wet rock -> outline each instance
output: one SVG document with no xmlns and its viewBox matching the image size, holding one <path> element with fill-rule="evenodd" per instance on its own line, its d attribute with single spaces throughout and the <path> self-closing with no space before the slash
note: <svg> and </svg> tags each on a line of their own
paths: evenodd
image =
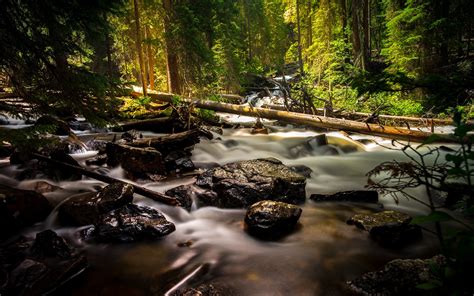
<svg viewBox="0 0 474 296">
<path fill-rule="evenodd" d="M 106 148 L 107 152 L 107 164 L 113 167 L 119 165 L 121 165 L 123 169 L 139 177 L 146 177 L 146 174 L 155 174 L 166 175 L 166 167 L 165 169 L 163 158 L 161 153 L 152 147 L 142 148 L 133 147 L 126 145 L 120 145 L 112 143 L 108 143 Z"/>
<path fill-rule="evenodd" d="M 417 288 L 418 285 L 434 281 L 440 280 L 433 272 L 433 270 L 440 270 L 446 263 L 446 257 L 439 255 L 432 258 L 423 260 L 419 259 L 397 259 L 390 262 L 381 270 L 367 273 L 356 279 L 347 283 L 351 291 L 357 295 L 378 295 L 382 296 L 397 295 L 443 295 L 435 290 L 424 290 Z"/>
<path fill-rule="evenodd" d="M 104 165 L 107 163 L 107 159 L 108 159 L 106 154 L 100 154 L 102 155 L 98 155 L 90 159 L 86 160 L 86 165 L 93 166 L 91 165 L 100 166 Z"/>
<path fill-rule="evenodd" d="M 22 240 L 11 245 L 0 249 L 0 260 L 7 254 L 8 260 L 2 260 L 2 265 L 5 269 L 7 276 L 7 281 L 0 289 L 1 295 L 43 295 L 52 291 L 68 280 L 82 271 L 87 267 L 87 261 L 84 256 L 75 253 L 73 248 L 68 245 L 64 239 L 51 230 L 48 230 L 37 234 L 35 241 L 32 243 Z M 11 257 L 16 258 L 11 261 Z"/>
<path fill-rule="evenodd" d="M 245 218 L 245 222 L 248 232 L 252 235 L 263 238 L 279 238 L 292 231 L 295 227 L 302 213 L 302 209 L 294 205 L 281 202 L 277 202 L 268 200 L 264 200 L 253 204 L 247 211 Z"/>
<path fill-rule="evenodd" d="M 35 125 L 36 127 L 41 126 L 53 126 L 54 128 L 52 132 L 52 134 L 64 136 L 71 134 L 71 130 L 69 126 L 66 122 L 55 117 L 48 115 L 46 115 L 41 117 L 36 121 Z"/>
<path fill-rule="evenodd" d="M 92 192 L 73 197 L 69 199 L 60 206 L 58 213 L 61 220 L 67 223 L 75 225 L 85 225 L 92 224 L 98 221 L 101 215 L 110 211 L 121 207 L 132 202 L 133 200 L 133 187 L 129 184 L 115 183 L 107 186 L 97 193 Z"/>
<path fill-rule="evenodd" d="M 62 237 L 58 236 L 54 231 L 50 230 L 46 230 L 37 234 L 33 245 L 31 249 L 31 253 L 37 258 L 58 258 L 67 259 L 73 256 L 73 250 Z"/>
<path fill-rule="evenodd" d="M 136 205 L 130 204 L 102 216 L 99 222 L 95 224 L 95 229 L 93 234 L 98 241 L 105 242 L 131 242 L 141 240 L 149 240 L 159 238 L 169 234 L 175 230 L 175 225 L 167 220 L 160 212 L 148 207 L 141 207 Z"/>
<path fill-rule="evenodd" d="M 108 142 L 104 140 L 100 140 L 94 139 L 86 142 L 85 144 L 88 148 L 90 150 L 95 150 L 99 152 L 99 154 L 105 154 L 106 152 L 106 146 Z"/>
<path fill-rule="evenodd" d="M 268 129 L 265 127 L 260 128 L 256 127 L 253 127 L 251 130 L 251 134 L 265 134 L 265 135 L 269 133 Z"/>
<path fill-rule="evenodd" d="M 351 191 L 347 191 L 339 192 L 332 194 L 313 194 L 309 197 L 314 201 L 319 202 L 355 202 L 374 203 L 378 203 L 378 195 L 377 191 L 363 190 L 355 190 Z"/>
<path fill-rule="evenodd" d="M 312 169 L 304 165 L 294 165 L 296 166 L 291 166 L 290 169 L 299 174 L 307 178 L 310 178 L 313 171 Z"/>
<path fill-rule="evenodd" d="M 132 142 L 139 139 L 143 138 L 143 136 L 141 132 L 137 130 L 133 130 L 134 129 L 125 132 L 121 135 L 121 139 L 125 140 L 127 142 Z"/>
<path fill-rule="evenodd" d="M 77 173 L 74 171 L 59 165 L 54 164 L 49 162 L 40 162 L 40 166 L 39 169 L 45 173 L 49 177 L 54 180 L 58 181 L 65 180 L 82 180 L 82 175 Z M 57 161 L 75 166 L 80 166 L 79 164 L 73 157 L 61 150 L 55 150 L 50 153 L 50 158 Z"/>
<path fill-rule="evenodd" d="M 399 247 L 419 239 L 422 237 L 422 233 L 421 228 L 417 225 L 410 225 L 411 217 L 408 215 L 394 211 L 383 211 L 383 212 L 372 214 L 358 214 L 349 219 L 347 223 L 351 225 L 355 225 L 359 228 L 368 231 L 371 237 L 380 244 L 387 247 Z"/>
<path fill-rule="evenodd" d="M 176 291 L 171 294 L 173 296 L 222 296 L 233 295 L 224 287 L 219 285 L 211 284 L 202 284 L 195 288 L 190 288 Z"/>
<path fill-rule="evenodd" d="M 8 125 L 11 123 L 5 118 L 0 117 L 0 125 Z"/>
<path fill-rule="evenodd" d="M 238 141 L 231 139 L 224 141 L 223 144 L 225 147 L 230 148 L 235 147 L 239 145 Z"/>
<path fill-rule="evenodd" d="M 48 216 L 52 209 L 52 208 L 47 199 L 43 195 L 33 191 L 16 189 L 0 184 L 0 238 L 4 238 L 12 234 L 16 230 L 21 227 L 27 226 L 44 220 Z"/>
<path fill-rule="evenodd" d="M 1 144 L 0 147 L 0 158 L 5 158 L 10 156 L 13 152 L 13 146 L 12 146 L 8 144 Z"/>
<path fill-rule="evenodd" d="M 93 127 L 92 126 L 89 122 L 76 120 L 73 120 L 68 122 L 69 127 L 74 130 L 81 131 L 85 131 L 92 130 Z"/>
<path fill-rule="evenodd" d="M 53 192 L 62 189 L 61 187 L 51 184 L 45 181 L 38 181 L 33 183 L 28 186 L 22 186 L 22 188 L 28 190 L 32 190 L 41 194 Z"/>
<path fill-rule="evenodd" d="M 205 204 L 225 208 L 245 208 L 261 200 L 273 200 L 296 204 L 305 202 L 305 192 L 306 178 L 282 164 L 279 160 L 272 158 L 266 158 L 232 163 L 206 171 L 197 178 L 196 185 L 209 190 L 214 193 L 198 194 L 198 198 Z"/>
<path fill-rule="evenodd" d="M 177 198 L 180 203 L 182 207 L 189 211 L 191 210 L 191 208 L 193 200 L 192 198 L 194 195 L 195 188 L 191 185 L 182 185 L 177 187 L 170 189 L 165 192 L 166 195 Z"/>
<path fill-rule="evenodd" d="M 177 150 L 179 151 L 174 151 L 168 154 L 164 159 L 165 165 L 168 172 L 176 171 L 177 172 L 186 172 L 193 171 L 195 168 L 194 164 L 189 157 L 189 153 L 188 153 L 184 151 Z"/>
</svg>

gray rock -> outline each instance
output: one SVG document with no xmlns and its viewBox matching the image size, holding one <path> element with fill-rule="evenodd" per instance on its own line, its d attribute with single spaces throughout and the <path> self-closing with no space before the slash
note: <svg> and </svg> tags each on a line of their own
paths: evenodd
<svg viewBox="0 0 474 296">
<path fill-rule="evenodd" d="M 355 225 L 359 228 L 368 231 L 371 237 L 380 244 L 387 247 L 399 247 L 405 245 L 421 238 L 422 234 L 421 228 L 417 225 L 410 225 L 411 217 L 408 215 L 394 211 L 384 211 L 373 214 L 358 214 L 349 219 L 347 223 L 351 225 Z"/>
<path fill-rule="evenodd" d="M 427 291 L 417 288 L 418 285 L 430 282 L 436 280 L 440 280 L 432 271 L 434 267 L 438 269 L 442 268 L 446 263 L 446 257 L 439 255 L 429 259 L 422 260 L 420 259 L 397 259 L 390 262 L 381 270 L 367 273 L 358 278 L 347 283 L 351 291 L 357 295 L 378 295 L 382 296 L 399 295 L 442 295 L 435 290 L 431 290 Z"/>
<path fill-rule="evenodd" d="M 196 185 L 209 190 L 206 194 L 197 194 L 198 198 L 205 204 L 225 208 L 245 208 L 261 200 L 273 200 L 296 204 L 302 203 L 306 200 L 305 193 L 306 178 L 282 164 L 279 160 L 272 158 L 235 162 L 219 167 L 210 169 L 202 174 L 197 178 Z"/>
<path fill-rule="evenodd" d="M 133 201 L 133 187 L 129 184 L 116 183 L 107 186 L 97 193 L 94 192 L 88 193 L 73 197 L 68 200 L 61 205 L 58 212 L 60 219 L 64 222 L 78 226 L 92 224 L 98 221 L 101 215 L 130 203 Z"/>
<path fill-rule="evenodd" d="M 233 294 L 229 291 L 229 289 L 221 285 L 211 284 L 202 284 L 195 288 L 190 288 L 176 291 L 171 294 L 173 296 L 228 296 Z"/>
<path fill-rule="evenodd" d="M 267 238 L 274 239 L 279 238 L 288 233 L 294 229 L 299 219 L 302 212 L 302 209 L 297 206 L 290 204 L 267 200 L 260 201 L 252 205 L 247 211 L 245 218 L 245 222 L 248 232 L 252 235 L 262 238 Z"/>
<path fill-rule="evenodd" d="M 93 231 L 93 235 L 98 241 L 105 242 L 131 242 L 135 241 L 156 239 L 167 235 L 175 230 L 175 225 L 167 220 L 160 212 L 148 207 L 142 207 L 130 204 L 102 216 L 99 222 L 95 224 L 95 230 Z"/>
<path fill-rule="evenodd" d="M 352 191 L 347 191 L 339 192 L 332 194 L 312 194 L 310 197 L 311 200 L 318 202 L 333 202 L 331 201 L 338 202 L 355 202 L 374 203 L 378 203 L 378 195 L 377 191 L 365 190 L 354 190 Z"/>
</svg>

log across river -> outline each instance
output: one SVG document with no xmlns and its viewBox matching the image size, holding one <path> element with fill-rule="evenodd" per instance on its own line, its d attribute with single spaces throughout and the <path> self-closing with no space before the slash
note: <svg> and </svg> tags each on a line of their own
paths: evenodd
<svg viewBox="0 0 474 296">
<path fill-rule="evenodd" d="M 432 133 L 419 130 L 374 124 L 348 120 L 291 112 L 267 109 L 205 100 L 193 99 L 182 99 L 182 101 L 192 104 L 198 108 L 243 115 L 284 121 L 289 123 L 309 126 L 313 127 L 347 131 L 378 136 L 407 141 L 418 142 L 423 142 L 433 135 L 437 135 L 437 142 L 452 142 L 456 140 L 450 135 Z M 173 102 L 174 94 L 156 93 L 147 94 L 153 99 L 165 102 Z M 143 94 L 133 91 L 132 96 L 140 96 Z"/>
</svg>

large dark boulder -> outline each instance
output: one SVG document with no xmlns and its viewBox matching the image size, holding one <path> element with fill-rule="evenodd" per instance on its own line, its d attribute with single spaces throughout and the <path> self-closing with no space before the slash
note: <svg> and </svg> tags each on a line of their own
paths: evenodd
<svg viewBox="0 0 474 296">
<path fill-rule="evenodd" d="M 311 200 L 318 202 L 355 202 L 374 203 L 378 203 L 378 195 L 377 191 L 365 190 L 355 190 L 351 191 L 347 191 L 339 192 L 332 194 L 312 194 L 310 197 Z"/>
<path fill-rule="evenodd" d="M 66 180 L 82 180 L 82 175 L 73 170 L 64 167 L 64 166 L 55 164 L 50 162 L 45 162 L 41 161 L 39 166 L 39 170 L 43 172 L 50 178 L 57 181 Z M 54 160 L 74 166 L 80 167 L 79 163 L 71 156 L 67 153 L 59 149 L 57 149 L 50 152 L 49 157 Z"/>
<path fill-rule="evenodd" d="M 197 178 L 196 185 L 208 190 L 205 194 L 198 194 L 198 198 L 205 204 L 225 208 L 245 208 L 261 200 L 271 200 L 285 202 L 293 204 L 299 204 L 305 201 L 305 192 L 306 178 L 292 170 L 276 159 L 268 158 L 236 162 L 208 170 L 202 174 Z"/>
<path fill-rule="evenodd" d="M 167 220 L 163 215 L 154 209 L 147 207 L 143 207 L 132 204 L 130 204 L 102 216 L 99 222 L 96 223 L 92 234 L 97 241 L 106 242 L 131 242 L 135 241 L 156 239 L 167 235 L 175 230 L 175 225 Z"/>
<path fill-rule="evenodd" d="M 354 216 L 347 221 L 348 224 L 357 226 L 359 228 L 368 231 L 371 237 L 380 244 L 387 247 L 399 247 L 405 245 L 421 238 L 422 234 L 421 228 L 417 225 L 409 224 L 412 218 L 408 215 L 397 211 L 384 211 L 373 214 L 358 214 Z"/>
<path fill-rule="evenodd" d="M 70 247 L 64 239 L 51 230 L 47 230 L 37 234 L 36 239 L 32 242 L 28 242 L 23 239 L 10 245 L 3 246 L 0 250 L 3 271 L 6 275 L 6 279 L 0 287 L 0 295 L 42 295 L 47 294 L 54 290 L 84 270 L 87 266 L 87 261 L 85 257 L 75 252 L 74 248 Z M 8 258 L 3 257 L 7 254 Z"/>
<path fill-rule="evenodd" d="M 101 215 L 130 203 L 133 201 L 133 186 L 129 184 L 116 183 L 106 186 L 97 193 L 93 192 L 87 193 L 72 197 L 63 203 L 60 207 L 58 213 L 60 219 L 64 222 L 78 226 L 92 224 L 98 221 Z"/>
<path fill-rule="evenodd" d="M 295 227 L 301 215 L 302 211 L 300 207 L 290 204 L 267 200 L 261 201 L 254 204 L 247 210 L 245 218 L 245 224 L 248 232 L 252 235 L 262 238 L 267 238 L 274 239 L 279 238 L 292 231 Z"/>
<path fill-rule="evenodd" d="M 434 289 L 430 290 L 424 290 L 417 288 L 418 285 L 440 280 L 433 271 L 436 270 L 441 270 L 446 263 L 446 257 L 439 255 L 429 259 L 422 260 L 420 259 L 397 259 L 390 262 L 381 270 L 367 273 L 358 278 L 347 283 L 351 291 L 357 295 L 378 295 L 382 296 L 399 295 L 442 295 Z"/>
<path fill-rule="evenodd" d="M 27 226 L 44 220 L 48 216 L 52 209 L 52 208 L 47 199 L 41 194 L 33 191 L 16 189 L 0 184 L 0 238 L 5 238 L 21 227 Z"/>
<path fill-rule="evenodd" d="M 112 143 L 108 143 L 106 147 L 107 155 L 107 164 L 112 167 L 121 165 L 123 169 L 137 177 L 146 177 L 147 174 L 151 174 L 166 175 L 166 170 L 162 154 L 155 149 L 150 147 L 144 148 L 133 147 L 126 145 L 121 145 Z"/>
</svg>

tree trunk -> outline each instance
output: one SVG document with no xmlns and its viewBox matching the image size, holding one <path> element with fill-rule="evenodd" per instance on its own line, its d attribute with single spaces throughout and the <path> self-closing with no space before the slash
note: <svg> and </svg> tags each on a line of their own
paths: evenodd
<svg viewBox="0 0 474 296">
<path fill-rule="evenodd" d="M 143 89 L 143 95 L 147 97 L 147 87 L 145 75 L 145 70 L 143 56 L 142 47 L 141 43 L 142 43 L 139 11 L 138 1 L 137 0 L 133 0 L 134 8 L 135 21 L 136 37 L 136 44 L 138 55 L 140 71 L 140 78 Z"/>
<path fill-rule="evenodd" d="M 360 24 L 359 5 L 360 1 L 359 0 L 355 0 L 353 1 L 352 2 L 352 31 L 353 49 L 354 63 L 356 66 L 360 66 L 363 67 L 363 61 L 361 44 L 360 31 Z"/>
<path fill-rule="evenodd" d="M 305 125 L 314 127 L 341 130 L 391 138 L 416 142 L 422 142 L 431 136 L 435 134 L 433 133 L 388 126 L 379 125 L 347 120 L 310 115 L 298 113 L 272 110 L 268 109 L 223 103 L 218 102 L 193 99 L 183 99 L 184 102 L 192 103 L 197 108 L 207 109 L 216 111 L 270 119 L 279 120 L 295 124 Z M 173 98 L 173 94 L 150 94 L 150 98 L 162 101 L 171 102 Z M 448 135 L 436 134 L 439 142 L 454 142 L 455 140 Z M 139 96 L 142 94 L 135 92 L 131 94 L 135 96 Z"/>
<path fill-rule="evenodd" d="M 297 37 L 298 57 L 299 67 L 300 69 L 300 73 L 303 77 L 304 73 L 304 68 L 302 55 L 301 36 L 300 18 L 299 1 L 301 0 L 296 0 L 296 6 L 297 26 Z"/>
<path fill-rule="evenodd" d="M 174 14 L 173 6 L 172 0 L 163 0 L 163 6 L 166 14 L 164 20 L 165 34 L 166 52 L 167 66 L 168 88 L 169 92 L 178 94 L 182 93 L 178 64 L 178 55 L 176 54 L 175 41 L 173 36 L 171 36 L 171 21 L 173 20 Z"/>
<path fill-rule="evenodd" d="M 148 26 L 146 26 L 145 33 L 147 38 L 149 42 L 147 44 L 148 67 L 149 72 L 148 73 L 150 89 L 154 90 L 155 87 L 154 82 L 154 58 L 153 49 L 151 45 L 150 41 L 152 38 L 150 30 Z"/>
</svg>

